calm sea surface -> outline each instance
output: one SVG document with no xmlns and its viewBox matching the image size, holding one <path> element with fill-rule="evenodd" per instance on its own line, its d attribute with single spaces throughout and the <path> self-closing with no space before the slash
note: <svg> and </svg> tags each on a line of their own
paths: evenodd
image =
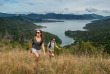
<svg viewBox="0 0 110 74">
<path fill-rule="evenodd" d="M 58 36 L 62 41 L 62 42 L 61 46 L 68 45 L 72 43 L 74 43 L 74 39 L 71 38 L 65 35 L 65 31 L 70 30 L 74 31 L 77 30 L 85 30 L 83 28 L 86 24 L 91 22 L 93 20 L 62 20 L 65 22 L 58 22 L 44 23 L 34 23 L 38 25 L 46 26 L 48 28 L 42 28 L 41 30 L 49 32 Z"/>
</svg>

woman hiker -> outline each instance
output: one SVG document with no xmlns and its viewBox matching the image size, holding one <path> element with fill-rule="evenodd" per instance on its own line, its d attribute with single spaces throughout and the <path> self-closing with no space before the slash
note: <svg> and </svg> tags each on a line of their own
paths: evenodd
<svg viewBox="0 0 110 74">
<path fill-rule="evenodd" d="M 54 47 L 58 48 L 60 50 L 62 49 L 60 48 L 56 45 L 55 38 L 52 38 L 50 42 L 48 43 L 47 47 L 47 51 L 49 54 L 50 58 L 53 57 L 54 57 Z"/>
<path fill-rule="evenodd" d="M 35 59 L 36 63 L 37 63 L 40 56 L 41 51 L 41 47 L 42 47 L 44 55 L 45 57 L 45 53 L 44 40 L 44 36 L 42 31 L 41 30 L 37 30 L 36 32 L 36 36 L 32 39 L 30 47 L 30 53 L 32 53 L 37 57 Z"/>
</svg>

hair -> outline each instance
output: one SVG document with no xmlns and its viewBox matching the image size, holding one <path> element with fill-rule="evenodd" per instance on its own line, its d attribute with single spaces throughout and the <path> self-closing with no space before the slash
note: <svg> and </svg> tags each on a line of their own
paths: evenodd
<svg viewBox="0 0 110 74">
<path fill-rule="evenodd" d="M 42 30 L 39 30 L 41 34 L 41 41 L 45 40 L 44 39 L 44 35 Z M 38 31 L 38 30 L 37 29 L 37 31 Z"/>
<path fill-rule="evenodd" d="M 51 40 L 51 41 L 56 38 L 52 37 Z"/>
<path fill-rule="evenodd" d="M 49 49 L 51 46 L 51 41 L 56 38 L 52 37 L 50 42 Z M 54 43 L 55 43 L 55 42 L 54 41 Z"/>
</svg>

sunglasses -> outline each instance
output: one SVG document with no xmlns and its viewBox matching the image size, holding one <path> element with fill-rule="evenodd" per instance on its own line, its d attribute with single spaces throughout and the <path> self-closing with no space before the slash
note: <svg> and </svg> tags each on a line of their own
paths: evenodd
<svg viewBox="0 0 110 74">
<path fill-rule="evenodd" d="M 54 39 L 53 41 L 55 41 Z"/>
<path fill-rule="evenodd" d="M 40 34 L 40 32 L 35 32 L 38 34 Z"/>
</svg>

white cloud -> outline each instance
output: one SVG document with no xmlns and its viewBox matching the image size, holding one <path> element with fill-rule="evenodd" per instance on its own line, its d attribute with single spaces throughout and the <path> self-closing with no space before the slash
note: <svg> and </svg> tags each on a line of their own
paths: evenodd
<svg viewBox="0 0 110 74">
<path fill-rule="evenodd" d="M 100 11 L 98 9 L 94 8 L 86 8 L 85 11 L 92 12 Z"/>
<path fill-rule="evenodd" d="M 73 13 L 77 14 L 92 13 L 98 13 L 103 15 L 104 14 L 104 16 L 106 12 L 107 15 L 110 15 L 109 11 L 110 9 L 109 4 L 110 6 L 110 0 L 105 0 L 107 1 L 103 0 L 0 0 L 0 12 L 8 12 L 12 13 L 17 12 L 15 13 L 19 12 L 24 13 L 22 12 L 27 13 L 29 12 L 40 13 L 54 12 L 59 13 Z M 103 13 L 101 13 L 102 11 Z"/>
</svg>

